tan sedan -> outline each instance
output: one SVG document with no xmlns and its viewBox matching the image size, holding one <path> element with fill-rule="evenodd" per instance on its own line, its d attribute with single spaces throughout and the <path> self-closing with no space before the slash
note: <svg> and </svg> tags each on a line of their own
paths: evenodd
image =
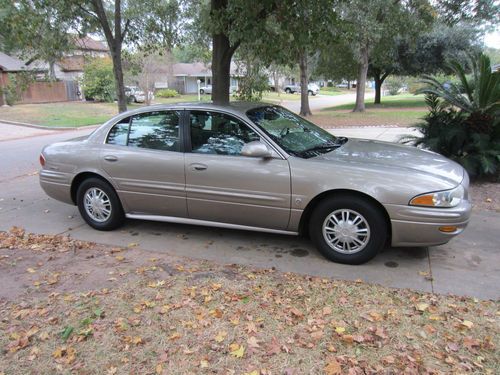
<svg viewBox="0 0 500 375">
<path fill-rule="evenodd" d="M 259 103 L 235 103 L 230 106 L 218 106 L 211 104 L 187 104 L 152 106 L 120 114 L 107 122 L 89 136 L 45 146 L 40 156 L 41 165 L 40 184 L 49 196 L 67 203 L 77 205 L 82 216 L 89 225 L 99 230 L 111 230 L 120 226 L 125 218 L 153 220 L 290 234 L 308 234 L 321 253 L 333 261 L 354 264 L 366 262 L 387 244 L 394 246 L 424 246 L 444 244 L 463 231 L 468 222 L 471 208 L 468 198 L 468 175 L 461 166 L 438 154 L 401 145 L 367 140 L 336 137 L 282 107 Z"/>
</svg>

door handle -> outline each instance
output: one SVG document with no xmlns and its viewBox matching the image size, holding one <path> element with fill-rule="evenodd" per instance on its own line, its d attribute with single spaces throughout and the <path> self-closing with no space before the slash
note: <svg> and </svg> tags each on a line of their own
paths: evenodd
<svg viewBox="0 0 500 375">
<path fill-rule="evenodd" d="M 191 170 L 198 171 L 202 171 L 207 169 L 207 165 L 196 163 L 190 164 Z"/>
<path fill-rule="evenodd" d="M 117 161 L 119 159 L 116 156 L 112 155 L 106 155 L 104 158 L 106 161 L 113 162 Z"/>
</svg>

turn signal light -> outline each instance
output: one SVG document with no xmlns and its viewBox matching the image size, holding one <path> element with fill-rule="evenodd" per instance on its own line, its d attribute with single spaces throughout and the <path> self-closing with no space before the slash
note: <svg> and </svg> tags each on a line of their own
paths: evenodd
<svg viewBox="0 0 500 375">
<path fill-rule="evenodd" d="M 40 164 L 43 168 L 45 165 L 45 159 L 43 155 L 44 154 L 40 154 L 39 159 Z"/>
<path fill-rule="evenodd" d="M 411 200 L 411 204 L 414 205 L 430 206 L 434 206 L 434 201 L 432 193 L 427 195 L 423 195 L 416 197 Z"/>
<path fill-rule="evenodd" d="M 457 228 L 456 226 L 443 226 L 439 227 L 439 229 L 441 232 L 449 233 L 454 232 L 458 229 Z"/>
</svg>

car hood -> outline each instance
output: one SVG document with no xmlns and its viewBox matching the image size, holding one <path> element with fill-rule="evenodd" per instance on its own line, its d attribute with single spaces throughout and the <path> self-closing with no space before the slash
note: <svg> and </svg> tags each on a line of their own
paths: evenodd
<svg viewBox="0 0 500 375">
<path fill-rule="evenodd" d="M 382 174 L 385 168 L 396 169 L 412 170 L 444 179 L 454 186 L 458 185 L 462 180 L 464 176 L 464 169 L 458 164 L 439 154 L 409 146 L 393 143 L 362 139 L 350 138 L 345 144 L 333 151 L 329 153 L 315 157 L 314 160 L 337 161 L 345 161 L 351 163 L 360 163 L 364 166 L 371 165 L 376 168 L 380 168 Z"/>
</svg>

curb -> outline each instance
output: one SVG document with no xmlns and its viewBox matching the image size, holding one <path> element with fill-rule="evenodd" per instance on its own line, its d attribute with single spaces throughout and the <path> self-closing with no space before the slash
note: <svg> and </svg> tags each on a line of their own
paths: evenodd
<svg viewBox="0 0 500 375">
<path fill-rule="evenodd" d="M 55 131 L 59 130 L 66 131 L 84 129 L 100 126 L 102 124 L 89 125 L 77 127 L 54 127 L 39 125 L 32 124 L 8 120 L 4 120 L 0 118 L 0 123 L 4 123 L 10 125 L 19 126 L 37 129 L 44 130 L 51 130 Z"/>
</svg>

